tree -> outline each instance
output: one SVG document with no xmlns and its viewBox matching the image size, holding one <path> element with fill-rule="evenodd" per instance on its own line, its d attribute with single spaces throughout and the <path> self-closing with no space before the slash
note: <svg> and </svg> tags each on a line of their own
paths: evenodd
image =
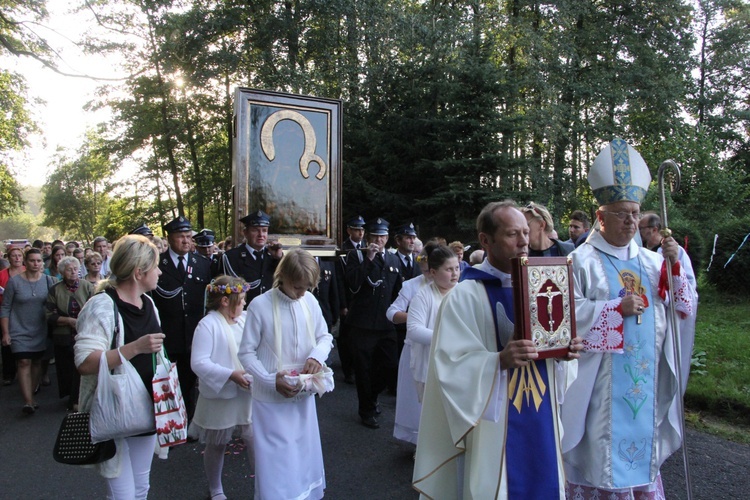
<svg viewBox="0 0 750 500">
<path fill-rule="evenodd" d="M 44 197 L 42 206 L 45 214 L 42 224 L 57 228 L 68 237 L 90 241 L 96 236 L 97 230 L 101 230 L 101 219 L 111 201 L 108 193 L 112 187 L 106 183 L 112 167 L 107 156 L 101 151 L 102 139 L 89 132 L 76 158 L 72 160 L 60 155 L 54 171 L 49 176 L 43 188 Z"/>
</svg>

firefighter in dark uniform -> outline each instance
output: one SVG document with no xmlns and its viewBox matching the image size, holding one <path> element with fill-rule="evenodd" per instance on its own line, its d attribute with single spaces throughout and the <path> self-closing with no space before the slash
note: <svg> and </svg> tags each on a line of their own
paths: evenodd
<svg viewBox="0 0 750 500">
<path fill-rule="evenodd" d="M 379 412 L 377 397 L 387 386 L 395 386 L 398 362 L 396 334 L 393 324 L 386 318 L 386 310 L 397 296 L 403 282 L 397 257 L 385 250 L 389 224 L 385 219 L 378 218 L 367 224 L 367 248 L 358 250 L 353 250 L 347 255 L 346 270 L 347 283 L 352 294 L 347 317 L 353 349 L 358 399 L 358 411 L 363 425 L 374 429 L 380 427 L 376 417 Z"/>
<path fill-rule="evenodd" d="M 397 227 L 394 231 L 394 239 L 396 244 L 397 250 L 395 254 L 398 258 L 401 271 L 404 281 L 408 280 L 421 275 L 421 270 L 419 264 L 418 266 L 413 255 L 417 234 L 413 223 L 408 223 Z M 406 333 L 406 324 L 402 323 L 395 325 L 397 334 L 398 350 L 399 358 L 403 349 Z M 391 388 L 389 385 L 389 390 L 395 390 L 395 386 Z"/>
<path fill-rule="evenodd" d="M 273 284 L 273 276 L 278 263 L 283 254 L 281 244 L 273 244 L 267 245 L 270 217 L 262 211 L 257 211 L 238 220 L 244 224 L 243 234 L 246 242 L 224 253 L 221 260 L 220 273 L 235 277 L 243 277 L 250 287 L 246 294 L 246 306 L 257 296 L 272 288 Z"/>
<path fill-rule="evenodd" d="M 337 276 L 337 261 L 332 258 L 327 259 L 318 257 L 315 257 L 320 269 L 320 278 L 318 283 L 312 292 L 318 301 L 329 332 L 330 332 L 335 324 L 339 320 L 341 305 L 341 283 Z"/>
<path fill-rule="evenodd" d="M 343 292 L 341 296 L 341 300 L 340 325 L 336 344 L 338 351 L 345 383 L 354 384 L 354 370 L 352 356 L 352 347 L 349 333 L 350 329 L 346 321 L 348 310 L 348 304 L 351 299 L 351 295 L 350 290 L 346 282 L 346 257 L 349 252 L 366 246 L 364 239 L 364 231 L 365 221 L 361 214 L 347 221 L 347 232 L 349 237 L 342 245 L 342 255 L 340 256 L 338 270 L 338 279 L 340 283 L 340 287 Z"/>
<path fill-rule="evenodd" d="M 195 244 L 196 253 L 208 259 L 211 265 L 211 274 L 213 278 L 218 274 L 219 266 L 219 256 L 213 252 L 215 241 L 215 234 L 212 230 L 204 228 L 192 237 Z"/>
<path fill-rule="evenodd" d="M 141 225 L 132 230 L 129 234 L 141 235 L 144 236 L 153 242 L 154 235 L 151 229 L 143 222 Z"/>
<path fill-rule="evenodd" d="M 171 361 L 176 363 L 182 392 L 188 412 L 188 416 L 192 417 L 195 405 L 194 389 L 196 378 L 190 367 L 190 356 L 194 330 L 203 316 L 205 290 L 211 279 L 210 263 L 199 254 L 190 252 L 192 228 L 189 221 L 183 217 L 178 217 L 164 226 L 170 248 L 159 256 L 159 269 L 163 272 L 158 280 L 157 287 L 152 293 L 155 304 L 158 310 L 163 330 L 165 334 L 164 347 Z"/>
<path fill-rule="evenodd" d="M 396 256 L 399 258 L 402 274 L 405 281 L 421 275 L 421 269 L 414 261 L 413 255 L 417 234 L 413 223 L 408 223 L 396 228 L 394 232 L 394 237 L 397 248 Z"/>
</svg>

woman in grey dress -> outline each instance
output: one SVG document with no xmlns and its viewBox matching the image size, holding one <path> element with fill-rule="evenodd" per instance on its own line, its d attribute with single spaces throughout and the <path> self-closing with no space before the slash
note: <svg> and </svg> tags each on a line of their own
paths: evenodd
<svg viewBox="0 0 750 500">
<path fill-rule="evenodd" d="M 10 346 L 16 362 L 19 385 L 24 402 L 23 412 L 28 415 L 33 414 L 39 405 L 34 401 L 34 389 L 39 385 L 41 374 L 41 359 L 45 351 L 48 332 L 44 307 L 49 288 L 55 283 L 52 277 L 43 275 L 43 261 L 40 249 L 32 248 L 26 252 L 24 260 L 26 271 L 10 278 L 5 290 L 3 302 L 0 308 L 0 329 L 2 333 L 2 344 Z"/>
</svg>

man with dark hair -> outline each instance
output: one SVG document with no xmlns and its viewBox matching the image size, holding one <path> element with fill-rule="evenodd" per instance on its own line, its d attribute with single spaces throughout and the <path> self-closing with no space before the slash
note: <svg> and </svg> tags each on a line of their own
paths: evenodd
<svg viewBox="0 0 750 500">
<path fill-rule="evenodd" d="M 92 243 L 92 247 L 94 251 L 99 253 L 102 257 L 102 263 L 100 272 L 103 276 L 107 277 L 111 274 L 110 267 L 110 261 L 108 241 L 105 237 L 99 236 L 94 239 Z"/>
<path fill-rule="evenodd" d="M 47 262 L 50 258 L 52 253 L 53 243 L 51 242 L 46 241 L 43 243 L 42 250 L 42 257 L 44 262 Z"/>
<path fill-rule="evenodd" d="M 354 371 L 350 327 L 347 322 L 348 306 L 351 300 L 351 295 L 346 276 L 346 261 L 349 251 L 360 249 L 365 247 L 364 234 L 365 219 L 360 215 L 358 215 L 347 221 L 347 233 L 349 237 L 342 244 L 342 254 L 339 259 L 337 267 L 337 278 L 339 282 L 340 296 L 340 321 L 338 335 L 336 339 L 336 347 L 338 351 L 345 383 L 354 384 Z"/>
<path fill-rule="evenodd" d="M 164 346 L 171 360 L 176 363 L 182 391 L 188 411 L 188 415 L 192 417 L 195 401 L 193 393 L 196 377 L 190 366 L 190 359 L 194 330 L 203 316 L 205 290 L 211 279 L 210 262 L 196 253 L 190 252 L 192 228 L 189 221 L 183 217 L 178 217 L 164 226 L 170 248 L 159 256 L 159 268 L 161 272 L 156 288 L 152 295 L 160 316 L 163 330 L 165 335 Z"/>
<path fill-rule="evenodd" d="M 413 252 L 417 235 L 415 228 L 413 223 L 408 223 L 397 227 L 394 232 L 394 237 L 397 248 L 396 256 L 400 259 L 400 267 L 404 281 L 421 275 L 421 269 L 416 263 L 413 256 Z"/>
<path fill-rule="evenodd" d="M 395 387 L 398 362 L 398 353 L 395 327 L 386 317 L 386 310 L 398 295 L 403 280 L 400 270 L 398 257 L 385 250 L 388 234 L 389 222 L 382 218 L 377 218 L 367 224 L 367 248 L 349 251 L 346 261 L 347 284 L 352 294 L 346 321 L 350 328 L 358 399 L 358 412 L 363 425 L 373 429 L 380 428 L 376 416 L 379 412 L 378 405 L 378 395 L 387 387 Z"/>
<path fill-rule="evenodd" d="M 576 210 L 570 215 L 569 230 L 569 234 L 570 238 L 565 243 L 573 243 L 577 247 L 587 239 L 590 231 L 590 221 L 586 213 L 580 210 Z"/>
<path fill-rule="evenodd" d="M 277 265 L 283 254 L 282 245 L 268 242 L 268 234 L 270 223 L 270 217 L 264 212 L 259 210 L 238 220 L 244 225 L 243 234 L 246 239 L 245 243 L 225 252 L 222 257 L 219 267 L 219 273 L 237 277 L 241 277 L 247 281 L 250 287 L 246 294 L 246 307 L 256 297 L 272 288 L 274 275 Z"/>
<path fill-rule="evenodd" d="M 645 212 L 642 219 L 639 223 L 638 228 L 641 238 L 643 246 L 653 251 L 657 251 L 661 246 L 662 237 L 660 233 L 661 229 L 661 219 L 655 212 Z"/>
</svg>

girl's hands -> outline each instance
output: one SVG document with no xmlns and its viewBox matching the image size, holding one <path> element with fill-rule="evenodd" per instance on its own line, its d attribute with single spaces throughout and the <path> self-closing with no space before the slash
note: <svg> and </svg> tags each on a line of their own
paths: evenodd
<svg viewBox="0 0 750 500">
<path fill-rule="evenodd" d="M 302 386 L 293 386 L 289 384 L 284 380 L 284 376 L 289 374 L 287 370 L 276 372 L 276 391 L 286 398 L 291 398 L 298 394 Z"/>
<path fill-rule="evenodd" d="M 248 390 L 250 386 L 250 382 L 245 376 L 245 372 L 241 370 L 236 370 L 231 373 L 230 380 L 237 384 L 240 388 Z"/>
</svg>

